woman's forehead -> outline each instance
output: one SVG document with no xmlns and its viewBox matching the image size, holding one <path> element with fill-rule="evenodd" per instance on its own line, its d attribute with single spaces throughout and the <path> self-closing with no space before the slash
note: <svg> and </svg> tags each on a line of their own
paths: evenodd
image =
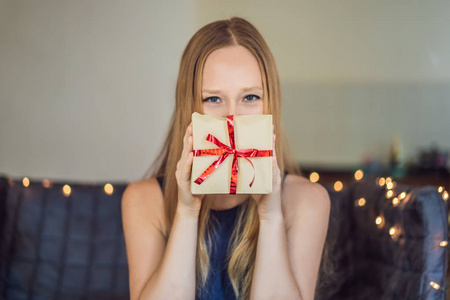
<svg viewBox="0 0 450 300">
<path fill-rule="evenodd" d="M 262 89 L 262 82 L 261 73 L 258 61 L 252 53 L 244 47 L 240 46 L 229 46 L 213 51 L 206 59 L 203 72 L 202 90 L 218 90 L 228 86 L 232 87 L 251 88 L 258 88 Z"/>
</svg>

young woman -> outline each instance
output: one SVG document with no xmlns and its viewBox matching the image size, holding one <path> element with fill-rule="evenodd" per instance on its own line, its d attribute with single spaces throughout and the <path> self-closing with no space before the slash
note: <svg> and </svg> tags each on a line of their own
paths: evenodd
<svg viewBox="0 0 450 300">
<path fill-rule="evenodd" d="M 167 137 L 161 152 L 154 165 L 152 176 L 130 184 L 123 193 L 122 204 L 123 222 L 129 267 L 130 299 L 313 299 L 328 225 L 330 202 L 328 194 L 324 187 L 301 176 L 296 164 L 289 159 L 281 126 L 281 96 L 278 75 L 274 59 L 264 39 L 254 26 L 242 18 L 232 18 L 207 24 L 191 38 L 182 56 L 176 90 L 176 103 Z M 193 157 L 191 116 L 193 112 L 224 117 L 231 115 L 273 114 L 273 185 L 271 195 L 192 195 L 190 191 L 190 175 Z"/>
</svg>

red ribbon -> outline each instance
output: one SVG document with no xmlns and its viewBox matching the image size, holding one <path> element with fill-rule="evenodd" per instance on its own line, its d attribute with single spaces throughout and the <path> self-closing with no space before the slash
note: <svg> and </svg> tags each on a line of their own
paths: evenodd
<svg viewBox="0 0 450 300">
<path fill-rule="evenodd" d="M 220 164 L 231 154 L 233 155 L 233 159 L 231 176 L 230 187 L 230 194 L 236 194 L 237 179 L 238 169 L 237 158 L 241 157 L 247 160 L 252 165 L 254 173 L 253 178 L 249 186 L 251 187 L 255 179 L 255 169 L 253 163 L 247 157 L 268 157 L 272 156 L 272 150 L 242 149 L 235 149 L 234 129 L 233 116 L 227 116 L 227 122 L 230 144 L 232 146 L 228 146 L 219 141 L 217 138 L 210 134 L 208 134 L 206 140 L 218 146 L 220 148 L 211 149 L 193 150 L 193 156 L 199 156 L 220 155 L 218 159 L 211 164 L 194 182 L 200 185 L 203 181 L 217 169 Z"/>
</svg>

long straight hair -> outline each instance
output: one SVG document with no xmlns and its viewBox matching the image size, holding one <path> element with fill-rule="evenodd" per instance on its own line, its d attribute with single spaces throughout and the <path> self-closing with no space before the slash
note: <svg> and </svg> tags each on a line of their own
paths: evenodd
<svg viewBox="0 0 450 300">
<path fill-rule="evenodd" d="M 183 138 L 185 131 L 191 120 L 191 113 L 196 112 L 203 113 L 202 106 L 202 80 L 204 64 L 209 54 L 217 49 L 229 46 L 242 46 L 252 53 L 258 62 L 260 67 L 264 91 L 264 114 L 272 114 L 275 133 L 277 137 L 276 150 L 279 167 L 282 175 L 286 171 L 292 174 L 301 174 L 298 166 L 292 159 L 281 123 L 281 94 L 278 73 L 273 55 L 262 36 L 254 26 L 243 18 L 234 17 L 228 20 L 221 20 L 206 25 L 197 31 L 188 43 L 182 55 L 176 89 L 175 102 L 175 109 L 171 118 L 170 125 L 164 144 L 158 156 L 144 177 L 153 176 L 164 176 L 164 203 L 167 226 L 166 239 L 170 232 L 174 219 L 177 203 L 177 184 L 175 174 L 177 163 L 181 156 L 183 145 Z M 249 199 L 240 206 L 235 227 L 232 234 L 228 250 L 228 274 L 236 295 L 240 299 L 249 299 L 256 254 L 259 226 L 256 201 L 261 195 L 249 195 Z M 214 241 L 214 221 L 210 216 L 208 203 L 204 200 L 199 216 L 198 239 L 196 265 L 196 279 L 198 292 L 205 284 L 210 270 L 209 257 L 211 246 Z"/>
</svg>

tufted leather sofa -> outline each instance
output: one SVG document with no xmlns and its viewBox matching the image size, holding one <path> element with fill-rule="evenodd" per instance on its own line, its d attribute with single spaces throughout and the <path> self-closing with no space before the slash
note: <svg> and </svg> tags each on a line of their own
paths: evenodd
<svg viewBox="0 0 450 300">
<path fill-rule="evenodd" d="M 34 299 L 38 300 L 59 299 L 67 300 L 76 299 L 129 299 L 128 286 L 128 272 L 125 247 L 121 219 L 121 211 L 120 200 L 126 184 L 114 184 L 114 193 L 110 196 L 105 193 L 102 185 L 74 184 L 69 183 L 71 190 L 70 196 L 66 197 L 62 190 L 65 183 L 53 183 L 51 188 L 43 187 L 42 182 L 31 181 L 29 187 L 24 187 L 20 181 L 8 182 L 7 178 L 0 178 L 0 228 L 1 232 L 0 249 L 0 298 L 9 300 L 22 299 Z"/>
<path fill-rule="evenodd" d="M 67 183 L 71 188 L 70 196 L 65 196 L 62 189 L 65 183 L 54 181 L 50 187 L 44 187 L 41 181 L 32 180 L 27 188 L 18 180 L 9 179 L 4 176 L 0 179 L 0 299 L 112 299 L 128 299 L 128 273 L 125 246 L 121 222 L 120 199 L 127 184 L 123 183 L 113 184 L 114 190 L 111 196 L 105 193 L 103 183 L 87 184 Z M 325 186 L 329 192 L 332 205 L 325 257 L 322 262 L 316 294 L 317 300 L 356 299 L 445 299 L 445 281 L 447 269 L 447 247 L 440 246 L 441 241 L 448 241 L 447 206 L 436 186 L 414 187 L 397 185 L 389 199 L 386 195 L 386 188 L 376 185 L 374 179 L 364 179 L 336 192 L 329 186 Z M 392 199 L 405 190 L 405 196 L 397 205 L 392 205 Z M 429 282 L 440 284 L 437 290 Z M 381 217 L 381 224 L 376 224 L 376 217 Z M 388 233 L 391 228 L 396 229 L 395 233 Z M 358 201 L 362 197 L 366 202 Z"/>
<path fill-rule="evenodd" d="M 324 272 L 323 263 L 319 281 L 322 285 L 317 288 L 315 299 L 445 299 L 445 291 L 448 260 L 448 228 L 448 203 L 444 199 L 445 191 L 439 192 L 436 186 L 415 187 L 398 184 L 393 190 L 392 195 L 387 194 L 387 188 L 376 185 L 374 178 L 357 182 L 353 182 L 351 186 L 339 192 L 334 191 L 331 186 L 325 186 L 329 192 L 332 205 L 329 228 L 326 244 L 329 248 L 328 255 L 330 268 Z"/>
</svg>

